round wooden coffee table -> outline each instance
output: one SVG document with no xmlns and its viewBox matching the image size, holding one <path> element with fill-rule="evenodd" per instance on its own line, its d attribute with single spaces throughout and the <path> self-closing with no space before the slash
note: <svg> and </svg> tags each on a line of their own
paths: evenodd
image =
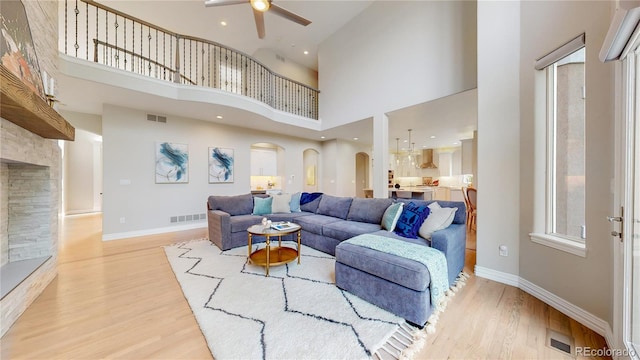
<svg viewBox="0 0 640 360">
<path fill-rule="evenodd" d="M 251 226 L 247 229 L 248 235 L 248 258 L 252 264 L 266 267 L 266 276 L 269 276 L 269 270 L 270 266 L 282 265 L 291 262 L 297 258 L 299 265 L 300 263 L 301 227 L 297 224 L 287 222 L 282 223 L 273 223 L 271 227 L 266 227 L 260 224 Z M 297 249 L 285 246 L 282 246 L 282 235 L 297 233 Z M 266 247 L 252 252 L 252 236 L 264 236 L 266 239 Z M 278 237 L 278 246 L 273 248 L 271 246 L 271 237 Z M 282 229 L 276 229 L 272 226 L 282 225 Z"/>
</svg>

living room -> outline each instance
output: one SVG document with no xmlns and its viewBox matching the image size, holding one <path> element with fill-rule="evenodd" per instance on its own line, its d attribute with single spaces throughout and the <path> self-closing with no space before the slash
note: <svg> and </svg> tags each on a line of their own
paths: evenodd
<svg viewBox="0 0 640 360">
<path fill-rule="evenodd" d="M 533 231 L 535 214 L 533 188 L 535 152 L 531 129 L 535 126 L 533 94 L 534 72 L 530 63 L 581 32 L 587 32 L 588 63 L 587 82 L 599 84 L 588 88 L 587 107 L 587 155 L 587 203 L 611 205 L 608 189 L 612 173 L 613 122 L 598 120 L 613 118 L 613 66 L 599 62 L 596 55 L 606 34 L 614 5 L 606 2 L 539 3 L 488 3 L 448 5 L 444 3 L 390 5 L 378 1 L 320 45 L 318 81 L 321 92 L 320 116 L 322 124 L 305 124 L 304 132 L 316 132 L 318 140 L 280 135 L 282 121 L 261 120 L 282 115 L 260 109 L 260 116 L 249 120 L 256 130 L 204 122 L 186 114 L 200 112 L 215 116 L 214 108 L 199 104 L 185 106 L 183 101 L 121 89 L 123 84 L 145 83 L 144 79 L 101 79 L 108 84 L 119 81 L 119 88 L 105 84 L 100 113 L 104 150 L 104 198 L 102 236 L 110 239 L 151 234 L 153 229 L 169 231 L 171 216 L 203 213 L 205 197 L 211 194 L 241 194 L 249 191 L 250 145 L 259 142 L 276 143 L 287 149 L 287 176 L 294 175 L 286 191 L 302 191 L 305 171 L 301 160 L 304 149 L 315 149 L 321 154 L 320 191 L 338 196 L 353 196 L 350 173 L 353 166 L 341 160 L 362 151 L 373 155 L 372 181 L 376 198 L 387 191 L 385 164 L 389 153 L 387 112 L 468 89 L 478 87 L 478 177 L 474 182 L 482 188 L 480 221 L 478 226 L 476 275 L 517 287 L 528 286 L 530 291 L 566 307 L 565 311 L 611 341 L 614 317 L 612 244 L 609 239 L 610 226 L 605 219 L 612 206 L 588 207 L 586 216 L 589 232 L 587 257 L 578 257 L 530 242 L 529 233 Z M 153 185 L 153 145 L 157 140 L 189 144 L 192 161 L 189 185 Z M 234 148 L 237 167 L 234 184 L 207 184 L 206 167 L 206 148 L 212 146 Z M 319 137 L 324 129 L 335 129 L 361 121 L 369 122 L 373 146 L 338 140 L 322 142 Z M 68 75 L 90 67 L 62 59 L 61 71 Z M 148 113 L 169 114 L 167 125 L 145 121 Z M 414 46 L 417 33 L 424 44 L 440 44 L 437 52 L 430 46 Z M 407 27 L 381 26 L 391 19 L 406 23 Z M 509 257 L 502 257 L 497 253 L 500 245 L 508 246 Z M 243 115 L 223 115 L 231 124 Z M 250 106 L 234 98 L 237 109 Z M 73 124 L 82 129 L 82 119 Z M 603 284 L 596 290 L 590 284 Z M 456 34 L 456 39 L 443 37 Z M 419 83 L 414 79 L 430 79 Z M 87 97 L 96 92 L 85 91 Z"/>
</svg>

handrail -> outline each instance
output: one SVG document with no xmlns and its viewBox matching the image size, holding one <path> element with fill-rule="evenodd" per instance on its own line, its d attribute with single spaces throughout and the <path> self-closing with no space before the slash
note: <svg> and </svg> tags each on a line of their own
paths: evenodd
<svg viewBox="0 0 640 360">
<path fill-rule="evenodd" d="M 64 0 L 64 34 L 64 43 L 59 44 L 65 54 L 69 54 L 68 41 L 72 41 L 71 55 L 91 61 L 163 80 L 214 88 L 250 97 L 265 103 L 273 108 L 309 118 L 318 119 L 318 110 L 319 90 L 302 83 L 277 74 L 263 64 L 244 53 L 211 40 L 176 33 L 92 0 Z M 90 38 L 94 48 L 90 51 Z"/>
<path fill-rule="evenodd" d="M 95 47 L 94 58 L 94 62 L 98 62 L 98 49 L 97 45 L 101 45 L 107 47 L 120 51 L 133 56 L 139 57 L 148 62 L 161 67 L 173 73 L 177 70 L 175 70 L 146 57 L 141 56 L 130 51 L 104 42 L 93 38 L 93 40 Z M 186 77 L 181 74 L 182 79 L 188 82 L 193 85 L 198 85 L 190 79 Z"/>
</svg>

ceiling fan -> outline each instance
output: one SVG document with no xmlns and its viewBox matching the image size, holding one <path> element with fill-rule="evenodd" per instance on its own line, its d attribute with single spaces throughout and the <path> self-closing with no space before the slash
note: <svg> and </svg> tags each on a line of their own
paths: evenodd
<svg viewBox="0 0 640 360">
<path fill-rule="evenodd" d="M 208 7 L 232 5 L 247 3 L 250 3 L 253 10 L 258 36 L 262 40 L 265 35 L 264 12 L 270 11 L 279 16 L 280 16 L 304 26 L 310 25 L 311 21 L 305 18 L 287 10 L 273 3 L 272 0 L 205 0 L 205 6 Z"/>
</svg>

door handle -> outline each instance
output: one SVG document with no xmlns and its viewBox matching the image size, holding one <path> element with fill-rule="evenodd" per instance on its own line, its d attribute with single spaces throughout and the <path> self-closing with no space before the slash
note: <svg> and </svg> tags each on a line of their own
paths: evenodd
<svg viewBox="0 0 640 360">
<path fill-rule="evenodd" d="M 620 228 L 621 232 L 613 231 L 611 232 L 611 236 L 619 238 L 621 242 L 623 241 L 624 221 L 624 207 L 621 207 L 620 214 L 622 215 L 618 216 L 607 216 L 607 220 L 612 223 L 615 222 L 619 222 L 621 223 Z"/>
</svg>

